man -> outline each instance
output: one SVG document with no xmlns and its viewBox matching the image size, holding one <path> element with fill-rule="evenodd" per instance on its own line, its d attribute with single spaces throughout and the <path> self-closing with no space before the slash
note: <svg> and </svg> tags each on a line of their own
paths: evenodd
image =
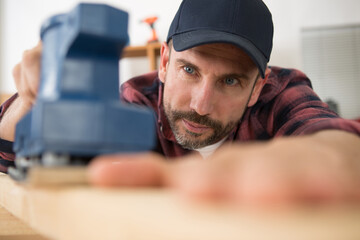
<svg viewBox="0 0 360 240">
<path fill-rule="evenodd" d="M 192 196 L 203 198 L 233 200 L 244 203 L 278 203 L 302 201 L 319 201 L 360 200 L 360 137 L 360 127 L 358 123 L 340 118 L 323 103 L 312 90 L 309 80 L 299 71 L 267 66 L 272 48 L 273 26 L 270 12 L 261 0 L 184 0 L 181 5 L 170 27 L 167 42 L 162 44 L 159 73 L 151 73 L 130 80 L 123 85 L 121 98 L 125 101 L 148 106 L 154 109 L 157 115 L 158 155 L 153 153 L 137 155 L 101 156 L 89 167 L 90 179 L 96 185 L 116 185 L 144 186 L 172 185 Z M 35 98 L 39 75 L 39 57 L 41 53 L 41 45 L 25 54 L 22 63 L 14 68 L 14 76 L 20 96 L 6 103 L 1 111 L 0 138 L 13 141 L 14 125 L 31 106 Z M 168 158 L 185 156 L 174 161 L 163 161 L 164 156 Z M 252 142 L 256 140 L 267 140 L 271 141 Z"/>
</svg>

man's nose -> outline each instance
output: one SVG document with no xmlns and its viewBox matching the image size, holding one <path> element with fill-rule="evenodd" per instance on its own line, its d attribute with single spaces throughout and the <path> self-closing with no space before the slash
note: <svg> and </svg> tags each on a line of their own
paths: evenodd
<svg viewBox="0 0 360 240">
<path fill-rule="evenodd" d="M 200 115 L 205 116 L 203 115 L 208 115 L 213 111 L 214 105 L 215 90 L 211 83 L 210 83 L 203 81 L 202 82 L 197 85 L 199 86 L 193 87 L 191 97 L 190 108 L 195 111 Z"/>
</svg>

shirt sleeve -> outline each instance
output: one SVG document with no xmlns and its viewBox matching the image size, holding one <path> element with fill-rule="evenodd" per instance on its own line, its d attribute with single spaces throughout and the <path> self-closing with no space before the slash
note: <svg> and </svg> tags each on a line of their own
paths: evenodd
<svg viewBox="0 0 360 240">
<path fill-rule="evenodd" d="M 9 167 L 11 167 L 15 166 L 14 160 L 15 156 L 14 154 L 6 153 L 4 152 L 0 152 L 0 172 L 5 173 L 7 173 Z M 0 143 L 2 141 L 4 141 L 0 139 Z"/>
<path fill-rule="evenodd" d="M 12 147 L 13 143 L 2 139 L 0 139 L 0 172 L 7 173 L 8 167 L 13 166 L 14 166 L 14 162 L 15 156 L 14 152 L 12 151 Z M 0 122 L 5 112 L 9 107 L 13 101 L 17 98 L 17 94 L 15 94 L 0 106 Z"/>
<path fill-rule="evenodd" d="M 314 133 L 323 130 L 335 129 L 353 133 L 360 136 L 360 124 L 354 120 L 345 119 L 340 117 L 334 112 L 328 108 L 327 104 L 323 102 L 306 82 L 295 82 L 297 83 L 289 84 L 275 100 L 274 107 L 274 126 L 275 136 L 292 135 L 302 135 Z"/>
</svg>

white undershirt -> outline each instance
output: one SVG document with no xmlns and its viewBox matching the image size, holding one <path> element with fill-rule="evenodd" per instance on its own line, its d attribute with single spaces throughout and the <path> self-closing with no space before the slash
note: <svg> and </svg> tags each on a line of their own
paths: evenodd
<svg viewBox="0 0 360 240">
<path fill-rule="evenodd" d="M 194 150 L 200 153 L 201 156 L 205 159 L 212 155 L 218 147 L 220 147 L 225 140 L 227 138 L 225 138 L 220 141 L 214 144 L 208 146 L 202 147 L 204 148 L 194 149 Z"/>
</svg>

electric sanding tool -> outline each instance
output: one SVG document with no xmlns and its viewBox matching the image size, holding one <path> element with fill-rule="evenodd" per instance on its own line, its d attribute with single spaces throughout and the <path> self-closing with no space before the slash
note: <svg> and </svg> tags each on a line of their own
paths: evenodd
<svg viewBox="0 0 360 240">
<path fill-rule="evenodd" d="M 143 107 L 130 105 L 120 102 L 119 97 L 119 59 L 123 49 L 129 43 L 128 28 L 128 14 L 121 10 L 102 4 L 80 4 L 67 14 L 56 15 L 50 18 L 42 25 L 41 36 L 43 47 L 41 63 L 41 76 L 37 99 L 31 111 L 17 124 L 16 129 L 14 148 L 16 155 L 16 168 L 9 169 L 9 174 L 18 181 L 26 178 L 27 170 L 34 166 L 43 166 L 50 167 L 74 165 L 85 165 L 94 157 L 98 155 L 119 152 L 135 152 L 151 150 L 155 144 L 155 119 L 152 111 Z"/>
</svg>

